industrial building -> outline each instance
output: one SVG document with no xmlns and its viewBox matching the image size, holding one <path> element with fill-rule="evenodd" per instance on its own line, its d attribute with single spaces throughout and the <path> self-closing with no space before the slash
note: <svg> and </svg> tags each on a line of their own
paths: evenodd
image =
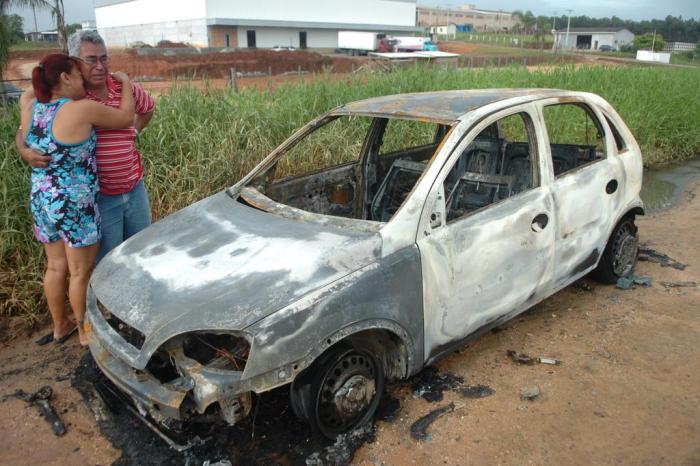
<svg viewBox="0 0 700 466">
<path fill-rule="evenodd" d="M 481 32 L 500 32 L 509 31 L 520 22 L 512 13 L 501 10 L 492 10 L 478 9 L 474 4 L 466 4 L 456 9 L 442 8 L 417 7 L 416 11 L 417 17 L 417 25 L 430 28 L 433 27 L 442 27 L 453 24 L 461 31 L 470 32 L 476 31 Z"/>
<path fill-rule="evenodd" d="M 598 50 L 603 46 L 610 47 L 614 50 L 619 50 L 623 45 L 631 44 L 634 40 L 635 35 L 627 29 L 619 27 L 605 28 L 588 27 L 586 28 L 571 28 L 554 31 L 554 47 L 561 49 Z"/>
<path fill-rule="evenodd" d="M 163 40 L 186 43 L 196 47 L 257 48 L 287 47 L 325 49 L 335 49 L 338 45 L 338 32 L 342 30 L 368 31 L 398 35 L 405 35 L 424 30 L 416 26 L 416 0 L 277 0 L 261 0 L 254 2 L 239 0 L 95 0 L 95 13 L 97 28 L 109 46 L 125 47 L 138 42 L 154 45 Z"/>
</svg>

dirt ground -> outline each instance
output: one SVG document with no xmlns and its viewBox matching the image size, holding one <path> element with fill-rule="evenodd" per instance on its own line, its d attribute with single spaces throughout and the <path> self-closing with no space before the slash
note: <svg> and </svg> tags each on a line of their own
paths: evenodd
<svg viewBox="0 0 700 466">
<path fill-rule="evenodd" d="M 667 288 L 663 281 L 700 282 L 700 198 L 695 196 L 700 186 L 696 185 L 676 208 L 637 219 L 643 244 L 688 265 L 683 271 L 650 262 L 639 262 L 636 274 L 650 277 L 653 285 L 626 291 L 584 279 L 560 292 L 514 320 L 440 362 L 429 379 L 453 381 L 441 400 L 430 402 L 416 394 L 416 382 L 392 384 L 387 391 L 394 400 L 393 420 L 379 420 L 370 441 L 356 450 L 353 463 L 365 465 L 422 464 L 569 464 L 700 465 L 700 292 L 697 287 Z M 132 418 L 121 416 L 112 421 L 111 431 L 104 428 L 108 414 L 96 397 L 84 402 L 85 390 L 92 382 L 77 363 L 86 355 L 74 339 L 62 346 L 36 347 L 32 342 L 38 333 L 0 347 L 0 408 L 4 418 L 0 426 L 0 464 L 147 464 L 164 463 L 197 464 L 215 449 L 204 444 L 196 457 L 174 453 Z M 250 445 L 231 440 L 223 451 L 234 463 L 299 464 L 317 446 L 285 405 L 286 391 L 277 391 L 252 421 L 238 429 L 236 435 L 256 439 Z M 32 392 L 47 384 L 54 390 L 53 404 L 69 430 L 64 437 L 55 437 L 35 407 L 12 396 L 17 389 Z M 412 424 L 424 415 L 453 401 L 458 409 L 440 416 L 427 430 L 430 439 L 420 442 L 410 436 Z M 511 349 L 534 356 L 560 359 L 561 365 L 524 365 L 513 362 L 505 353 Z M 465 398 L 459 389 L 466 385 L 484 385 L 494 391 L 489 397 Z M 532 401 L 521 400 L 522 388 L 536 386 L 541 394 Z M 279 428 L 298 437 L 279 437 Z M 135 450 L 130 444 L 147 442 Z M 247 456 L 237 456 L 245 447 Z"/>
</svg>

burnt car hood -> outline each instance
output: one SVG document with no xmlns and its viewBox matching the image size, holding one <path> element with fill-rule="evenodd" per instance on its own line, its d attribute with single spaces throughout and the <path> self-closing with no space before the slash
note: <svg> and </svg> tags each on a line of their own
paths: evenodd
<svg viewBox="0 0 700 466">
<path fill-rule="evenodd" d="M 381 238 L 378 233 L 355 231 L 307 221 L 298 221 L 261 211 L 238 202 L 224 191 L 188 207 L 160 221 L 126 241 L 103 259 L 96 268 L 91 281 L 93 292 L 104 307 L 123 321 L 144 333 L 146 340 L 160 340 L 191 330 L 218 329 L 241 330 L 313 291 L 377 260 L 381 250 Z"/>
</svg>

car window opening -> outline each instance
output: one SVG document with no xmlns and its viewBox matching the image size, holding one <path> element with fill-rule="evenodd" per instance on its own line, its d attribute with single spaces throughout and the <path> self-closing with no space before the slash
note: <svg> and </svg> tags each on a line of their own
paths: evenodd
<svg viewBox="0 0 700 466">
<path fill-rule="evenodd" d="M 605 134 L 600 123 L 593 112 L 587 106 L 580 104 L 557 104 L 544 107 L 543 112 L 545 123 L 549 136 L 554 173 L 557 177 L 594 162 L 605 159 Z"/>
<path fill-rule="evenodd" d="M 355 219 L 388 222 L 403 204 L 425 170 L 431 158 L 449 130 L 449 126 L 432 122 L 351 115 L 332 118 L 302 138 L 265 172 L 258 175 L 249 185 L 275 202 L 313 213 Z M 240 202 L 251 205 L 249 201 L 241 198 Z"/>
<path fill-rule="evenodd" d="M 505 117 L 482 130 L 462 152 L 444 181 L 445 201 L 448 222 L 458 219 L 470 213 L 534 187 L 537 181 L 534 176 L 533 155 L 535 151 L 533 126 L 530 118 L 525 112 Z"/>
</svg>

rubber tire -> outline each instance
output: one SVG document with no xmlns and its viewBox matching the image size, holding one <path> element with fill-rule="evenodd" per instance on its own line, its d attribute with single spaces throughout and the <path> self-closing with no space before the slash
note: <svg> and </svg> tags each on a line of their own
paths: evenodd
<svg viewBox="0 0 700 466">
<path fill-rule="evenodd" d="M 615 239 L 620 231 L 629 227 L 636 237 L 638 237 L 637 233 L 638 229 L 634 223 L 634 216 L 626 216 L 617 224 L 608 240 L 606 247 L 597 267 L 591 273 L 591 277 L 597 281 L 604 284 L 615 284 L 623 276 L 628 276 L 632 274 L 637 261 L 637 255 L 634 257 L 632 266 L 629 272 L 624 275 L 619 275 L 614 271 L 613 262 L 616 251 L 613 250 L 616 244 Z"/>
<path fill-rule="evenodd" d="M 295 415 L 300 419 L 310 424 L 314 431 L 333 441 L 338 435 L 354 430 L 368 422 L 373 418 L 384 390 L 385 377 L 382 358 L 374 354 L 367 348 L 362 348 L 346 342 L 341 342 L 328 350 L 322 355 L 308 368 L 294 380 L 290 388 L 290 404 Z M 325 426 L 320 423 L 317 408 L 322 392 L 323 384 L 328 374 L 332 369 L 335 363 L 350 353 L 355 353 L 369 359 L 375 368 L 375 394 L 369 406 L 361 417 L 341 432 L 332 432 Z"/>
</svg>

